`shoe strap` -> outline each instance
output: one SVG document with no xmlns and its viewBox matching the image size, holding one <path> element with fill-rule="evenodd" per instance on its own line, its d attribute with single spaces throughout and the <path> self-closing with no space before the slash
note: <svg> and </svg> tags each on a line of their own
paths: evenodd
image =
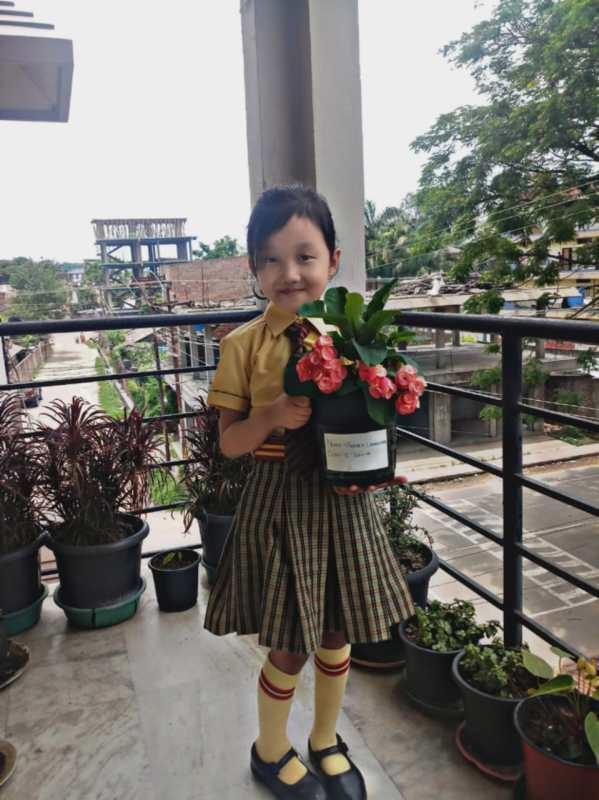
<svg viewBox="0 0 599 800">
<path fill-rule="evenodd" d="M 290 761 L 294 758 L 298 758 L 301 763 L 301 759 L 294 748 L 290 748 L 288 752 L 284 754 L 282 758 L 278 762 L 274 763 L 268 763 L 268 767 L 272 770 L 276 776 L 284 766 Z"/>
<path fill-rule="evenodd" d="M 338 733 L 337 735 L 337 742 L 336 744 L 318 751 L 312 750 L 312 755 L 317 758 L 319 763 L 325 758 L 331 755 L 338 754 L 346 755 L 350 749 L 342 739 Z"/>
</svg>

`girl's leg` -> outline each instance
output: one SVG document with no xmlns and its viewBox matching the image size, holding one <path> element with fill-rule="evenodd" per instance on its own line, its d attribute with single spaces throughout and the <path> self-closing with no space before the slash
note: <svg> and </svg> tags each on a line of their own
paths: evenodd
<svg viewBox="0 0 599 800">
<path fill-rule="evenodd" d="M 310 744 L 314 750 L 321 750 L 336 744 L 336 728 L 347 681 L 350 663 L 350 648 L 343 632 L 326 632 L 323 637 L 321 647 L 315 652 L 315 715 L 313 727 L 310 736 Z M 321 764 L 323 771 L 330 775 L 337 775 L 350 769 L 350 765 L 344 755 L 338 753 L 324 758 Z"/>
<path fill-rule="evenodd" d="M 287 736 L 287 724 L 296 685 L 302 668 L 307 660 L 307 656 L 278 650 L 271 650 L 261 671 L 258 686 L 259 735 L 255 744 L 258 755 L 264 762 L 275 763 L 290 749 L 291 745 Z M 292 758 L 278 773 L 279 779 L 288 784 L 294 784 L 306 774 L 306 767 L 296 758 Z"/>
</svg>

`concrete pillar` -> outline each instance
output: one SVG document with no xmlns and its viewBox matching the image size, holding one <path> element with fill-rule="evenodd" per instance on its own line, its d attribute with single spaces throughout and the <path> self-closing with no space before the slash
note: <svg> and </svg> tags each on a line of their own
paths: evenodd
<svg viewBox="0 0 599 800">
<path fill-rule="evenodd" d="M 176 249 L 177 247 L 177 259 L 185 261 L 190 260 L 188 256 L 188 252 L 187 241 L 177 242 Z"/>
<path fill-rule="evenodd" d="M 340 272 L 334 283 L 365 292 L 364 194 L 360 74 L 359 67 L 358 0 L 242 0 L 241 6 L 250 187 L 252 204 L 264 189 L 280 183 L 300 182 L 313 187 L 327 198 L 332 210 L 343 255 Z"/>
<path fill-rule="evenodd" d="M 442 444 L 450 444 L 452 439 L 451 424 L 451 396 L 446 394 L 436 393 L 430 393 L 428 394 L 429 400 L 429 426 L 431 439 Z"/>
<path fill-rule="evenodd" d="M 195 326 L 191 325 L 188 328 L 190 339 L 190 353 L 191 361 L 190 366 L 200 366 L 200 346 L 198 340 L 199 333 L 195 330 Z M 202 372 L 193 373 L 193 380 L 201 380 Z"/>
<path fill-rule="evenodd" d="M 535 357 L 540 360 L 545 358 L 545 339 L 535 339 Z"/>
</svg>

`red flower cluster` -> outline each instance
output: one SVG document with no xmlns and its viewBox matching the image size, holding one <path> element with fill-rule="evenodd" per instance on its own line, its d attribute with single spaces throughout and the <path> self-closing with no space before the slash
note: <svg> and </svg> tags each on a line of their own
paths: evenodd
<svg viewBox="0 0 599 800">
<path fill-rule="evenodd" d="M 388 377 L 386 368 L 382 365 L 368 366 L 363 362 L 359 362 L 358 369 L 359 378 L 368 384 L 368 389 L 371 396 L 376 399 L 382 398 L 388 401 L 394 394 L 398 393 L 395 402 L 395 409 L 401 416 L 413 413 L 420 406 L 419 399 L 427 385 L 422 377 L 417 375 L 416 368 L 409 366 L 403 366 L 397 371 L 394 382 Z"/>
<path fill-rule="evenodd" d="M 316 341 L 312 350 L 300 358 L 296 366 L 297 373 L 300 381 L 313 380 L 322 393 L 329 394 L 339 390 L 347 374 L 347 370 L 340 359 L 336 350 L 333 346 L 333 341 L 331 337 L 322 335 Z"/>
<path fill-rule="evenodd" d="M 415 412 L 420 406 L 420 397 L 423 393 L 426 387 L 426 382 L 424 378 L 418 375 L 416 369 L 409 365 L 404 365 L 396 372 L 395 381 L 399 393 L 395 403 L 395 407 L 398 414 L 403 415 L 407 415 Z"/>
</svg>

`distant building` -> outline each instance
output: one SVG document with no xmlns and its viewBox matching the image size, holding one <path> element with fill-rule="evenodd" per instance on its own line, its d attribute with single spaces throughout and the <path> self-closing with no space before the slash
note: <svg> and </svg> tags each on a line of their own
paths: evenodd
<svg viewBox="0 0 599 800">
<path fill-rule="evenodd" d="M 191 302 L 198 306 L 206 307 L 224 304 L 251 304 L 253 279 L 249 269 L 247 255 L 221 258 L 198 260 L 167 265 L 163 269 L 164 278 L 171 286 L 171 296 L 174 301 L 182 303 Z"/>
</svg>

